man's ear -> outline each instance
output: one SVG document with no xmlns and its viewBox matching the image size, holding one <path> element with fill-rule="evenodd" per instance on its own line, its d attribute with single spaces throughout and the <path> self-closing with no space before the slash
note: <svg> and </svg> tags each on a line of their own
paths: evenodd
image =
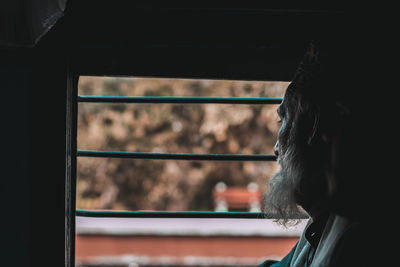
<svg viewBox="0 0 400 267">
<path fill-rule="evenodd" d="M 322 133 L 321 136 L 322 141 L 324 141 L 326 143 L 330 143 L 332 140 L 331 136 L 326 133 Z"/>
<path fill-rule="evenodd" d="M 316 114 L 314 118 L 312 129 L 310 133 L 309 137 L 307 141 L 307 145 L 308 143 L 309 145 L 313 142 L 317 135 L 317 133 L 319 130 L 319 122 L 320 118 L 319 114 Z"/>
<path fill-rule="evenodd" d="M 332 124 L 333 125 L 336 125 L 332 122 L 333 123 L 326 128 L 322 127 L 325 129 L 321 130 L 321 139 L 324 143 L 329 144 L 330 144 L 334 143 L 337 138 L 340 131 L 339 129 L 332 129 Z"/>
</svg>

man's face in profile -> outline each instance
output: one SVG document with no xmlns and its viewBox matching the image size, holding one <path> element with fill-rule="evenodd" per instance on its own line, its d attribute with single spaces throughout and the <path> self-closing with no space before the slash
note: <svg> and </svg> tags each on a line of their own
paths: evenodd
<svg viewBox="0 0 400 267">
<path fill-rule="evenodd" d="M 278 107 L 277 111 L 279 118 L 278 122 L 277 122 L 280 126 L 278 133 L 278 139 L 274 147 L 274 152 L 277 157 L 277 162 L 281 165 L 285 160 L 285 151 L 281 150 L 287 145 L 287 141 L 288 131 L 289 133 L 288 125 L 287 114 L 285 106 L 287 105 L 286 101 L 284 100 L 280 106 Z"/>
<path fill-rule="evenodd" d="M 297 92 L 292 83 L 288 88 L 285 94 L 284 99 L 277 111 L 280 118 L 278 122 L 280 126 L 278 133 L 278 140 L 274 148 L 281 170 L 272 177 L 269 182 L 270 188 L 266 196 L 265 211 L 272 214 L 281 220 L 284 224 L 288 222 L 290 218 L 297 217 L 304 213 L 303 208 L 310 214 L 321 207 L 326 198 L 326 182 L 325 175 L 327 163 L 327 151 L 325 146 L 321 140 L 318 130 L 319 126 L 319 116 L 318 109 L 304 96 Z"/>
<path fill-rule="evenodd" d="M 293 121 L 294 117 L 291 113 L 289 105 L 292 97 L 290 93 L 286 92 L 284 99 L 277 111 L 280 119 L 279 120 L 280 128 L 278 132 L 278 140 L 275 145 L 274 150 L 278 163 L 280 164 L 281 170 L 270 179 L 269 186 L 269 191 L 266 196 L 265 211 L 272 214 L 286 224 L 290 218 L 300 215 L 301 211 L 296 202 L 296 194 L 299 184 L 298 180 L 300 179 L 301 171 L 301 162 L 297 160 L 298 151 L 296 151 L 296 145 L 293 141 L 293 131 L 297 124 Z"/>
</svg>

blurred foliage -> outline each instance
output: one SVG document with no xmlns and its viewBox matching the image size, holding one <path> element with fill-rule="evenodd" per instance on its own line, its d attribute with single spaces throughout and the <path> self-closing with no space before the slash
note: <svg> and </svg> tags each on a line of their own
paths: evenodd
<svg viewBox="0 0 400 267">
<path fill-rule="evenodd" d="M 276 111 L 277 105 L 157 104 L 110 104 L 80 103 L 78 109 L 78 149 L 149 152 L 182 153 L 255 154 L 271 154 L 276 140 L 278 128 Z M 269 177 L 279 169 L 275 162 L 205 162 L 117 159 L 78 158 L 77 179 L 77 209 L 149 210 L 172 210 L 176 211 L 191 210 L 213 210 L 212 191 L 216 183 L 223 181 L 229 186 L 245 186 L 251 182 L 256 182 L 261 190 L 265 190 Z M 79 95 L 140 96 L 214 96 L 255 97 L 282 97 L 288 84 L 284 82 L 258 82 L 214 80 L 166 79 L 138 78 L 81 77 L 79 83 Z"/>
</svg>

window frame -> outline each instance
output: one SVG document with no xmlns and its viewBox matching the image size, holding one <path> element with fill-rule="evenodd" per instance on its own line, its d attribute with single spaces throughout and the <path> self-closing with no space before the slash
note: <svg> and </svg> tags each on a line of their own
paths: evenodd
<svg viewBox="0 0 400 267">
<path fill-rule="evenodd" d="M 79 75 L 100 76 L 126 76 L 172 78 L 228 79 L 237 80 L 289 81 L 310 39 L 320 34 L 314 25 L 323 26 L 325 30 L 335 29 L 344 16 L 341 8 L 306 7 L 268 6 L 236 6 L 228 7 L 199 3 L 197 8 L 157 2 L 156 7 L 136 2 L 124 8 L 122 1 L 118 1 L 111 7 L 107 1 L 96 2 L 98 11 L 93 13 L 93 3 L 77 1 L 67 7 L 63 30 L 71 30 L 75 34 L 68 41 L 68 62 L 66 132 L 65 225 L 65 262 L 67 267 L 75 267 L 75 242 L 76 158 L 77 148 L 76 137 L 77 123 L 76 119 L 78 98 L 77 91 L 77 84 Z M 129 33 L 133 24 L 129 16 L 120 15 L 131 8 L 135 9 L 136 17 L 149 16 L 158 19 L 146 21 L 140 28 L 139 37 L 127 38 L 123 35 Z M 193 26 L 194 32 L 186 39 L 179 38 L 183 28 L 174 29 L 170 37 L 164 30 L 169 24 L 178 25 L 182 18 L 190 19 L 185 28 Z M 146 30 L 154 30 L 154 36 L 160 35 L 163 39 L 151 38 L 145 41 L 135 42 L 139 38 L 148 37 Z M 199 28 L 200 20 L 202 30 L 210 30 L 210 36 L 199 36 L 194 34 Z M 234 32 L 231 26 L 223 35 L 217 26 L 225 26 L 234 21 Z M 113 11 L 120 11 L 109 20 L 104 20 L 104 14 L 109 14 Z M 163 63 L 178 58 L 173 66 L 167 66 Z M 170 18 L 171 22 L 159 24 L 162 18 Z M 161 57 L 155 60 L 149 60 L 149 54 Z M 213 19 L 204 21 L 200 19 L 206 16 Z M 87 14 L 92 14 L 91 20 L 87 20 Z M 271 36 L 264 35 L 267 29 Z"/>
<path fill-rule="evenodd" d="M 216 161 L 228 161 L 232 162 L 245 161 L 276 161 L 276 156 L 270 154 L 266 155 L 222 154 L 188 154 L 166 153 L 130 152 L 108 151 L 94 151 L 78 150 L 77 145 L 77 131 L 78 103 L 149 103 L 158 104 L 162 103 L 199 104 L 228 104 L 273 105 L 280 104 L 283 99 L 278 97 L 250 97 L 246 98 L 240 97 L 149 97 L 83 96 L 78 95 L 78 80 L 79 76 L 74 76 L 70 89 L 70 93 L 68 98 L 70 106 L 69 113 L 70 115 L 67 121 L 70 125 L 68 135 L 70 138 L 69 163 L 70 168 L 69 175 L 69 185 L 67 188 L 71 196 L 68 212 L 70 218 L 68 228 L 70 229 L 68 242 L 69 252 L 70 261 L 76 261 L 72 258 L 75 254 L 75 216 L 91 217 L 124 218 L 208 218 L 216 219 L 220 218 L 231 219 L 273 219 L 275 215 L 261 212 L 177 212 L 146 211 L 144 212 L 138 211 L 98 211 L 76 210 L 76 199 L 77 157 L 116 158 L 140 159 L 183 160 Z M 305 215 L 298 219 L 309 218 Z"/>
</svg>

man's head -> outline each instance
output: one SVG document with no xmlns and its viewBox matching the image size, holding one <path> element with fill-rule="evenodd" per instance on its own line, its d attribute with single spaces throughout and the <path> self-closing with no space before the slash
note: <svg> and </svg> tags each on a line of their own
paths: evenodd
<svg viewBox="0 0 400 267">
<path fill-rule="evenodd" d="M 326 203 L 326 197 L 328 193 L 328 186 L 326 176 L 326 171 L 329 160 L 329 148 L 323 140 L 319 130 L 320 124 L 320 112 L 318 106 L 314 105 L 289 87 L 286 92 L 284 99 L 278 110 L 281 125 L 278 135 L 278 140 L 274 149 L 281 167 L 281 170 L 270 179 L 270 189 L 266 199 L 266 207 L 268 212 L 272 212 L 285 222 L 290 218 L 296 217 L 302 213 L 302 208 L 310 214 L 319 212 Z"/>
<path fill-rule="evenodd" d="M 328 91 L 333 89 L 338 80 L 332 82 L 332 64 L 328 69 L 321 61 L 321 57 L 318 45 L 312 43 L 298 68 L 292 82 L 287 89 L 283 101 L 278 109 L 281 125 L 278 135 L 278 139 L 274 150 L 282 169 L 270 180 L 270 189 L 266 196 L 265 211 L 271 213 L 285 224 L 292 218 L 298 217 L 304 210 L 313 217 L 329 208 L 330 200 L 336 189 L 333 166 L 336 158 L 333 147 L 336 146 L 336 141 L 340 131 L 340 124 L 346 110 Z"/>
</svg>

